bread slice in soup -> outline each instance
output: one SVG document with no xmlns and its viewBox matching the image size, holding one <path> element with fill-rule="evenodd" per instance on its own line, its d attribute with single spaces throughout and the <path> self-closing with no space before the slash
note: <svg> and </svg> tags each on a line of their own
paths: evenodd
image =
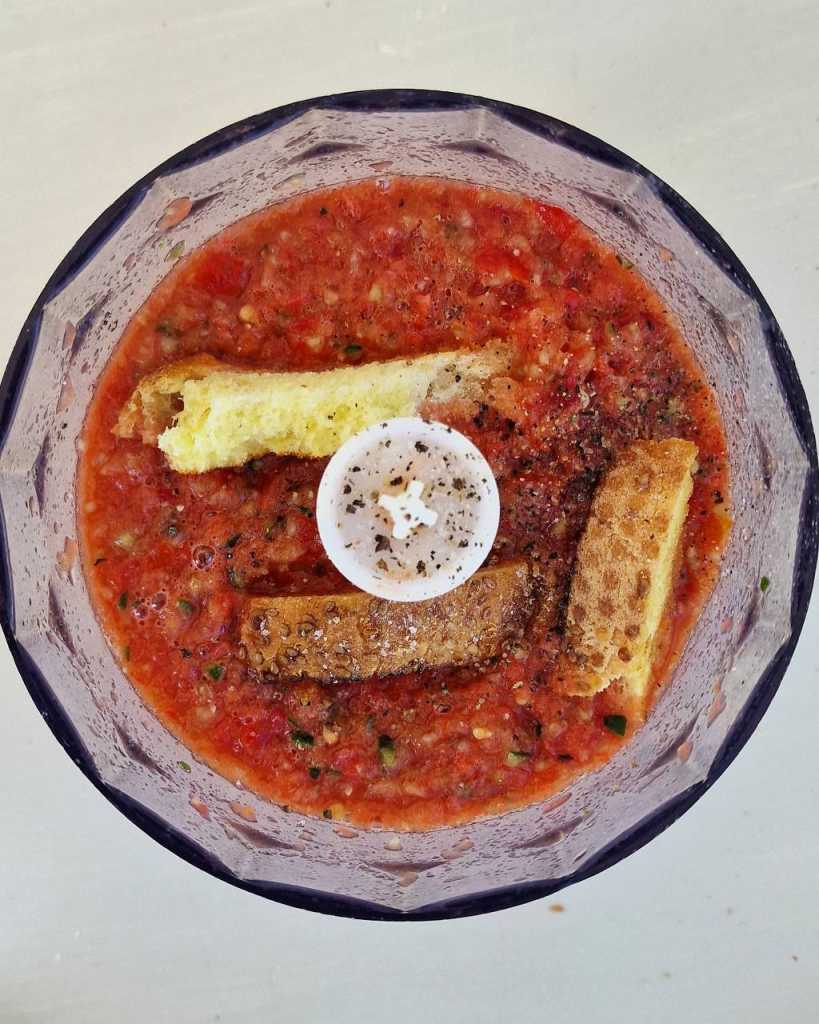
<svg viewBox="0 0 819 1024">
<path fill-rule="evenodd" d="M 535 609 L 536 579 L 526 560 L 518 560 L 481 570 L 450 593 L 423 602 L 396 603 L 360 592 L 315 596 L 253 597 L 246 603 L 240 631 L 251 667 L 286 679 L 304 677 L 325 682 L 383 676 L 428 668 L 477 664 L 499 656 L 510 642 L 521 637 Z"/>
<path fill-rule="evenodd" d="M 509 355 L 503 347 L 496 343 L 483 349 L 451 351 L 314 372 L 274 372 L 240 369 L 206 355 L 166 365 L 141 381 L 121 411 L 114 432 L 121 437 L 136 437 L 163 450 L 172 469 L 181 473 L 200 473 L 223 467 L 240 466 L 251 459 L 269 453 L 310 457 L 329 456 L 357 432 L 388 418 L 418 415 L 426 401 L 442 403 L 480 393 L 485 380 L 508 369 Z"/>
<path fill-rule="evenodd" d="M 647 697 L 655 642 L 673 584 L 677 552 L 693 486 L 692 475 L 696 465 L 697 447 L 690 441 L 673 438 L 659 441 L 637 441 L 621 453 L 599 487 L 593 499 L 590 515 L 578 548 L 566 618 L 567 653 L 558 673 L 565 693 L 591 695 L 620 680 L 630 696 L 639 701 Z"/>
</svg>

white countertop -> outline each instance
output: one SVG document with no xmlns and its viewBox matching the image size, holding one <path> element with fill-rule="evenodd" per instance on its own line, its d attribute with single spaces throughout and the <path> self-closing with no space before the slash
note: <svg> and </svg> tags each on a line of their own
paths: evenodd
<svg viewBox="0 0 819 1024">
<path fill-rule="evenodd" d="M 352 1022 L 584 1020 L 590 1024 L 722 1022 L 805 1024 L 819 1016 L 819 770 L 814 756 L 819 732 L 819 602 L 814 601 L 802 640 L 780 691 L 751 741 L 718 784 L 672 828 L 618 866 L 551 899 L 493 915 L 454 922 L 390 925 L 334 919 L 285 908 L 227 886 L 186 865 L 139 831 L 99 796 L 61 751 L 26 693 L 5 647 L 0 654 L 0 842 L 0 1021 L 163 1022 L 303 1021 Z M 133 2 L 4 0 L 0 8 L 0 217 L 3 257 L 0 279 L 0 356 L 4 362 L 24 319 L 54 266 L 97 214 L 143 173 L 189 142 L 245 115 L 300 98 L 357 88 L 414 85 L 478 93 L 541 109 L 597 134 L 635 157 L 676 187 L 728 240 L 760 285 L 788 337 L 816 416 L 819 406 L 819 7 L 814 0 L 673 2 L 566 0 L 408 0 L 328 0 Z"/>
</svg>

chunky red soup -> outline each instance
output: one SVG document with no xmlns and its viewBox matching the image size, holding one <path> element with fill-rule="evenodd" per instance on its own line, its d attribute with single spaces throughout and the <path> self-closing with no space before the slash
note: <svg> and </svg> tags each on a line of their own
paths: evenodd
<svg viewBox="0 0 819 1024">
<path fill-rule="evenodd" d="M 523 197 L 449 181 L 398 178 L 362 182 L 293 199 L 239 222 L 178 263 L 134 318 L 99 382 L 85 428 L 79 479 L 82 555 L 96 611 L 128 675 L 152 709 L 198 758 L 265 797 L 303 812 L 369 825 L 426 829 L 537 801 L 608 759 L 629 737 L 644 715 L 615 685 L 591 698 L 564 696 L 552 672 L 562 641 L 560 623 L 543 635 L 529 636 L 491 667 L 428 671 L 348 683 L 283 682 L 254 672 L 239 637 L 239 616 L 250 594 L 321 594 L 351 589 L 324 555 L 315 524 L 315 494 L 326 461 L 267 455 L 238 468 L 185 476 L 172 471 L 160 450 L 111 433 L 119 411 L 142 376 L 182 356 L 205 352 L 241 365 L 278 370 L 320 369 L 507 340 L 516 358 L 508 403 L 450 412 L 448 421 L 476 443 L 491 464 L 501 491 L 501 523 L 489 564 L 520 556 L 535 560 L 560 596 L 568 593 L 573 559 L 597 483 L 618 452 L 637 438 L 685 437 L 697 443 L 699 458 L 673 595 L 654 663 L 654 690 L 661 686 L 714 581 L 729 525 L 725 441 L 712 392 L 661 302 L 632 267 L 562 209 Z"/>
</svg>

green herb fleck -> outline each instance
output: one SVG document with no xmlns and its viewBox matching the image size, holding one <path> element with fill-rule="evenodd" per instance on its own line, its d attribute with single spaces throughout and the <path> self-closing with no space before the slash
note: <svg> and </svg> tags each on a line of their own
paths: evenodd
<svg viewBox="0 0 819 1024">
<path fill-rule="evenodd" d="M 161 321 L 156 324 L 155 330 L 162 335 L 171 338 L 178 338 L 181 333 L 179 330 L 167 321 Z"/>
<path fill-rule="evenodd" d="M 514 767 L 518 766 L 526 762 L 531 757 L 530 753 L 523 751 L 518 750 L 506 752 L 506 762 L 509 766 Z"/>
<path fill-rule="evenodd" d="M 180 241 L 173 246 L 168 252 L 165 258 L 165 262 L 172 262 L 179 259 L 183 254 L 185 250 L 185 241 Z"/>
<path fill-rule="evenodd" d="M 186 648 L 182 648 L 180 653 L 183 658 L 192 658 L 192 651 Z"/>
<path fill-rule="evenodd" d="M 323 809 L 322 816 L 326 819 L 330 820 L 333 817 L 331 808 Z"/>
<path fill-rule="evenodd" d="M 770 579 L 766 576 L 762 576 L 760 580 L 760 590 L 764 593 L 769 588 L 770 584 Z"/>
<path fill-rule="evenodd" d="M 165 531 L 166 536 L 171 538 L 175 538 L 181 532 L 177 523 L 171 522 L 166 526 Z"/>
<path fill-rule="evenodd" d="M 313 511 L 309 508 L 305 506 L 297 506 L 299 512 L 309 518 L 313 518 Z"/>
<path fill-rule="evenodd" d="M 347 357 L 351 359 L 356 359 L 360 358 L 364 348 L 358 344 L 349 344 L 344 348 L 344 352 Z"/>
<path fill-rule="evenodd" d="M 192 602 L 184 598 L 180 598 L 177 602 L 177 607 L 182 614 L 189 616 L 193 614 L 194 610 L 194 606 Z"/>
<path fill-rule="evenodd" d="M 119 595 L 118 602 L 118 607 L 123 610 L 127 608 L 128 602 L 128 596 L 127 592 L 123 592 Z"/>
<path fill-rule="evenodd" d="M 313 735 L 305 731 L 298 729 L 291 731 L 290 736 L 292 743 L 299 749 L 308 749 L 313 747 L 314 741 Z"/>
<path fill-rule="evenodd" d="M 241 590 L 245 585 L 245 577 L 238 569 L 230 568 L 227 571 L 227 582 L 237 590 Z"/>
<path fill-rule="evenodd" d="M 623 268 L 628 270 L 633 268 L 634 264 L 633 262 L 624 257 L 619 254 L 616 255 L 617 260 Z"/>
<path fill-rule="evenodd" d="M 226 547 L 231 549 L 234 548 L 241 538 L 241 533 L 237 533 L 228 538 L 225 544 Z"/>
<path fill-rule="evenodd" d="M 272 521 L 268 523 L 264 530 L 264 537 L 269 540 L 272 538 L 277 528 L 277 527 L 281 525 L 278 521 Z"/>
<path fill-rule="evenodd" d="M 181 760 L 177 762 L 178 765 L 184 772 L 189 773 L 192 771 L 191 766 L 185 761 Z"/>
<path fill-rule="evenodd" d="M 222 665 L 216 663 L 207 666 L 205 670 L 208 676 L 215 681 L 219 681 L 223 675 L 224 669 Z"/>
<path fill-rule="evenodd" d="M 604 716 L 603 723 L 606 729 L 622 737 L 626 734 L 627 720 L 626 716 L 614 714 Z"/>
<path fill-rule="evenodd" d="M 382 766 L 388 768 L 393 766 L 396 761 L 396 753 L 393 739 L 387 735 L 380 735 L 378 742 L 379 755 Z"/>
<path fill-rule="evenodd" d="M 320 777 L 321 773 L 321 768 L 317 766 L 311 766 L 308 770 L 308 774 L 312 779 L 316 780 Z"/>
</svg>

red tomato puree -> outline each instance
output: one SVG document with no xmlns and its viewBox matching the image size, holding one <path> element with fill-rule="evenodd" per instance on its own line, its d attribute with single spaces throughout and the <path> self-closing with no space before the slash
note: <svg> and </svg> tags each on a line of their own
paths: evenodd
<svg viewBox="0 0 819 1024">
<path fill-rule="evenodd" d="M 447 413 L 449 422 L 476 442 L 494 469 L 501 495 L 501 524 L 489 563 L 523 555 L 539 561 L 550 582 L 566 596 L 576 547 L 596 485 L 617 452 L 637 438 L 686 437 L 698 444 L 699 461 L 674 592 L 655 664 L 655 690 L 661 687 L 714 582 L 730 523 L 725 441 L 713 394 L 662 303 L 636 271 L 564 210 L 523 197 L 450 181 L 397 178 L 318 191 L 269 208 L 232 226 L 178 263 L 133 319 L 99 381 L 85 427 L 78 485 L 83 564 L 97 614 L 126 672 L 149 706 L 198 758 L 265 797 L 301 812 L 368 825 L 420 829 L 462 821 L 540 800 L 611 757 L 638 727 L 647 709 L 632 707 L 616 686 L 591 698 L 565 697 L 551 681 L 561 630 L 529 638 L 490 669 L 437 670 L 351 683 L 280 682 L 255 675 L 239 640 L 238 620 L 250 594 L 325 593 L 351 589 L 324 555 L 315 524 L 315 494 L 326 461 L 268 455 L 239 468 L 187 476 L 172 472 L 160 450 L 111 433 L 120 409 L 141 377 L 168 362 L 199 352 L 271 371 L 315 370 L 506 340 L 516 354 L 508 403 Z"/>
</svg>

